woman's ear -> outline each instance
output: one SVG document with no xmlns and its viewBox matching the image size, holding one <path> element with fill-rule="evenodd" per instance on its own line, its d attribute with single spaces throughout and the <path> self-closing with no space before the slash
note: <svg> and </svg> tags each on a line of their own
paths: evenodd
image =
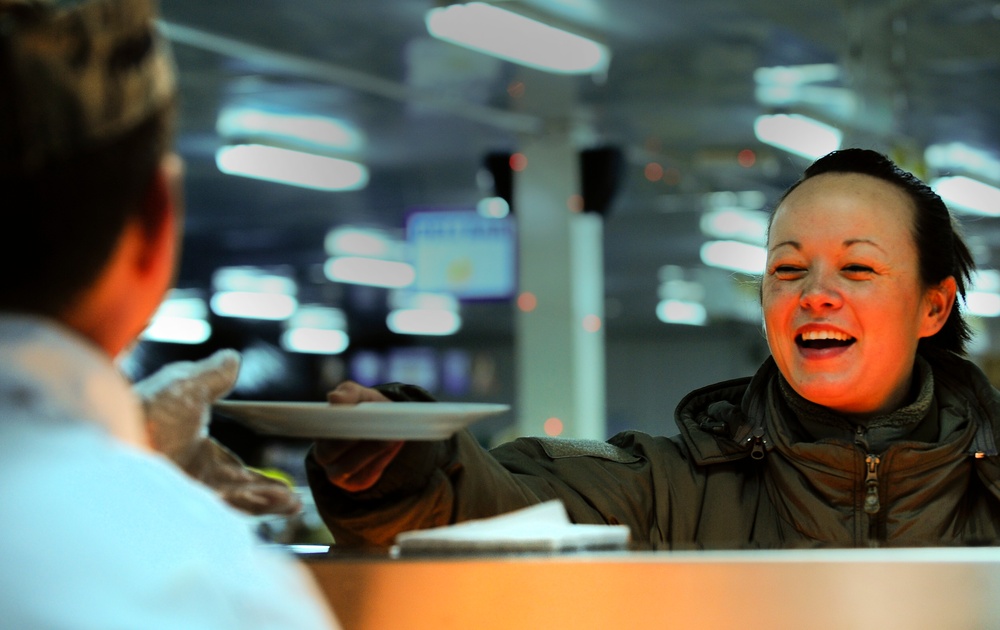
<svg viewBox="0 0 1000 630">
<path fill-rule="evenodd" d="M 957 285 L 954 277 L 949 276 L 938 284 L 927 289 L 925 293 L 922 326 L 920 337 L 930 337 L 939 332 L 948 319 L 954 306 L 957 292 Z"/>
</svg>

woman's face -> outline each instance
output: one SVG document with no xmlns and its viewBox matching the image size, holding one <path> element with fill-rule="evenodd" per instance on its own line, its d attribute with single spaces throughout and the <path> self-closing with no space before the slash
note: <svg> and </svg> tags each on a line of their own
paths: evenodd
<svg viewBox="0 0 1000 630">
<path fill-rule="evenodd" d="M 810 401 L 844 413 L 862 415 L 890 411 L 905 404 L 919 338 L 935 334 L 946 320 L 955 296 L 954 280 L 950 278 L 937 287 L 925 288 L 919 274 L 918 252 L 913 235 L 914 207 L 904 191 L 887 182 L 864 174 L 830 173 L 809 178 L 785 198 L 775 212 L 769 234 L 767 263 L 762 286 L 762 300 L 768 344 L 779 368 L 794 390 Z"/>
</svg>

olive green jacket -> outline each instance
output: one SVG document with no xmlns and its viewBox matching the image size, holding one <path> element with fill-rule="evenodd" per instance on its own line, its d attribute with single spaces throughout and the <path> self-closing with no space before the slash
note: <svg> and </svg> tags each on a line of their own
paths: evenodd
<svg viewBox="0 0 1000 630">
<path fill-rule="evenodd" d="M 681 434 L 665 438 L 628 430 L 605 442 L 524 437 L 487 452 L 465 431 L 444 442 L 409 442 L 377 485 L 364 493 L 348 494 L 331 485 L 311 456 L 306 459 L 310 482 L 320 513 L 338 544 L 389 546 L 398 532 L 485 517 L 555 498 L 562 500 L 573 522 L 629 525 L 636 549 L 661 549 L 904 546 L 992 544 L 1000 540 L 1000 465 L 994 433 L 1000 430 L 1000 394 L 977 367 L 961 359 L 933 368 L 933 377 L 923 379 L 930 409 L 909 421 L 891 418 L 885 426 L 860 429 L 844 420 L 823 419 L 809 430 L 782 394 L 774 361 L 769 358 L 753 377 L 720 383 L 691 392 L 679 404 L 674 415 Z M 390 387 L 384 391 L 396 400 L 412 398 Z M 873 453 L 872 440 L 886 443 Z"/>
</svg>

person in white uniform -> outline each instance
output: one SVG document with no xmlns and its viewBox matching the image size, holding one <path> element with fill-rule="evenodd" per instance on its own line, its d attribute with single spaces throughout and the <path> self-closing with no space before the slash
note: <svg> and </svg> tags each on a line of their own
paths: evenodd
<svg viewBox="0 0 1000 630">
<path fill-rule="evenodd" d="M 179 236 L 181 163 L 170 149 L 176 96 L 175 74 L 167 45 L 156 32 L 153 0 L 93 0 L 66 7 L 36 0 L 0 0 L 0 207 L 5 224 L 0 233 L 0 262 L 4 271 L 0 306 L 0 627 L 30 629 L 330 629 L 338 625 L 307 571 L 290 557 L 258 542 L 247 519 L 154 448 L 140 396 L 115 368 L 114 359 L 138 337 L 173 280 Z"/>
</svg>

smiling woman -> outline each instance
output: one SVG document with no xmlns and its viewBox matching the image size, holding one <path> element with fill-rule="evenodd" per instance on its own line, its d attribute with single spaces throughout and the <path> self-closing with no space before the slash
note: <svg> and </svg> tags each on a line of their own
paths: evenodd
<svg viewBox="0 0 1000 630">
<path fill-rule="evenodd" d="M 674 412 L 680 435 L 665 438 L 628 430 L 604 442 L 525 437 L 486 452 L 464 430 L 439 443 L 318 441 L 306 465 L 318 507 L 339 544 L 391 545 L 397 532 L 493 515 L 550 499 L 561 499 L 574 523 L 629 524 L 635 548 L 703 548 L 937 546 L 1000 543 L 1000 474 L 995 435 L 1000 429 L 1000 394 L 977 367 L 962 356 L 969 334 L 956 296 L 963 295 L 973 267 L 970 254 L 941 199 L 921 182 L 876 152 L 851 148 L 821 157 L 781 199 L 772 217 L 761 294 L 767 337 L 772 354 L 752 377 L 710 385 L 687 394 Z M 396 384 L 375 388 L 338 388 L 329 399 L 336 404 L 381 399 L 406 400 L 419 392 Z"/>
<path fill-rule="evenodd" d="M 834 171 L 808 177 L 782 200 L 772 218 L 766 271 L 761 288 L 769 346 L 781 372 L 798 394 L 816 403 L 847 414 L 885 413 L 901 407 L 908 397 L 918 342 L 939 332 L 954 308 L 957 285 L 955 277 L 968 274 L 968 269 L 958 269 L 934 285 L 921 278 L 920 252 L 914 237 L 917 207 L 905 187 L 863 172 L 886 164 L 866 153 L 843 152 L 827 160 L 842 160 L 845 168 L 854 165 L 860 172 Z"/>
</svg>

